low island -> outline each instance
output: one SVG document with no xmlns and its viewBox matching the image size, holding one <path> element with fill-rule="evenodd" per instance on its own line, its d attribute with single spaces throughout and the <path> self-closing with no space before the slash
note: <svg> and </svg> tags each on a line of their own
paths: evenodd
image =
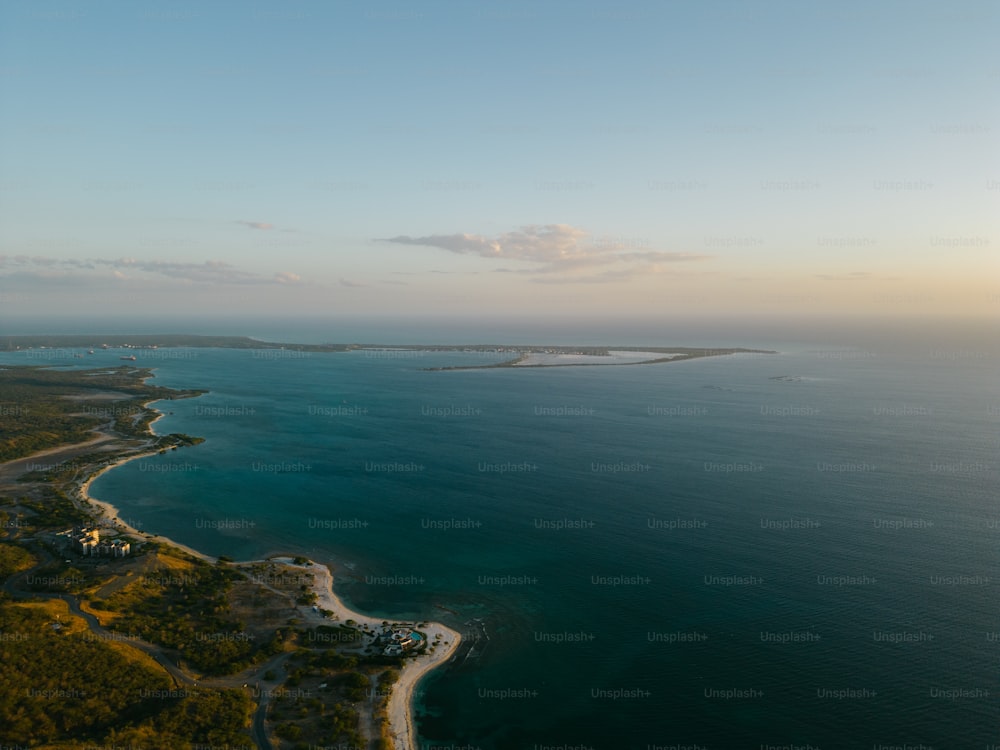
<svg viewBox="0 0 1000 750">
<path fill-rule="evenodd" d="M 171 356 L 159 350 L 182 348 L 219 348 L 253 350 L 258 357 L 269 359 L 339 352 L 362 352 L 374 358 L 398 358 L 436 352 L 456 352 L 474 354 L 489 361 L 481 364 L 467 364 L 422 368 L 430 371 L 511 368 L 567 367 L 652 364 L 728 355 L 764 355 L 777 353 L 771 350 L 730 348 L 631 346 L 578 346 L 523 344 L 397 344 L 332 343 L 312 344 L 267 342 L 247 337 L 176 334 L 97 336 L 61 335 L 9 336 L 0 340 L 0 351 L 30 352 L 43 359 L 85 358 L 84 351 L 92 356 L 97 348 L 126 350 L 125 359 L 141 364 L 142 360 L 153 361 Z"/>
</svg>

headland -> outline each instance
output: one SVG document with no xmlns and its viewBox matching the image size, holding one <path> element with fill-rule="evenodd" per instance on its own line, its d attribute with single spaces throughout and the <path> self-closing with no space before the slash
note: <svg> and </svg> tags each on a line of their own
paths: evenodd
<svg viewBox="0 0 1000 750">
<path fill-rule="evenodd" d="M 307 722 L 278 719 L 282 701 L 302 698 L 290 689 L 291 665 L 327 657 L 324 650 L 303 658 L 293 650 L 315 643 L 329 645 L 322 635 L 337 632 L 338 658 L 329 660 L 358 676 L 356 685 L 335 692 L 332 679 L 312 690 L 321 701 L 356 697 L 356 727 L 340 738 L 404 750 L 417 746 L 412 708 L 415 686 L 428 672 L 449 662 L 462 639 L 459 633 L 437 622 L 392 622 L 351 610 L 333 591 L 334 575 L 325 564 L 295 556 L 238 562 L 211 555 L 126 522 L 112 504 L 89 494 L 92 482 L 103 473 L 133 460 L 200 443 L 189 435 L 157 435 L 151 427 L 162 414 L 152 404 L 165 398 L 198 396 L 202 391 L 179 392 L 146 385 L 153 372 L 126 364 L 114 369 L 63 371 L 36 367 L 5 367 L 0 377 L 18 385 L 18 408 L 4 411 L 16 440 L 6 447 L 11 454 L 24 453 L 39 442 L 24 422 L 34 417 L 36 428 L 54 425 L 57 429 L 40 444 L 57 444 L 0 463 L 0 507 L 4 522 L 0 547 L 22 547 L 27 562 L 2 584 L 12 600 L 69 602 L 69 611 L 87 619 L 100 638 L 132 652 L 132 659 L 149 654 L 175 685 L 199 686 L 199 691 L 240 691 L 253 707 L 253 721 L 244 738 L 263 748 L 281 747 L 286 738 L 312 736 Z M 267 638 L 266 648 L 246 648 L 238 658 L 218 663 L 154 633 L 128 606 L 151 607 L 147 594 L 176 597 L 182 609 L 193 604 L 194 588 L 215 576 L 213 592 L 221 606 L 241 613 L 244 626 L 240 631 L 226 630 L 216 622 L 192 633 L 196 639 L 246 645 Z M 71 542 L 73 529 L 95 529 L 96 539 L 129 541 L 128 551 L 121 561 L 79 557 Z M 405 627 L 414 635 L 406 645 L 386 654 L 389 633 Z M 268 597 L 270 615 L 256 618 L 247 600 L 258 602 Z M 78 438 L 78 421 L 90 417 L 90 434 L 85 441 L 61 442 Z M 80 404 L 100 403 L 100 408 L 80 411 Z M 54 588 L 33 586 L 40 580 Z M 127 633 L 117 631 L 126 622 Z"/>
</svg>

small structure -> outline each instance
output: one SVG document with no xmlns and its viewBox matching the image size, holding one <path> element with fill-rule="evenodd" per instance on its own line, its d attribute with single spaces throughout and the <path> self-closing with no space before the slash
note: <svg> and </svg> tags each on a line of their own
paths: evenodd
<svg viewBox="0 0 1000 750">
<path fill-rule="evenodd" d="M 400 656 L 413 649 L 422 640 L 420 634 L 405 628 L 393 628 L 389 626 L 383 626 L 381 634 L 376 637 L 375 645 L 382 648 L 383 654 L 389 656 Z"/>
</svg>

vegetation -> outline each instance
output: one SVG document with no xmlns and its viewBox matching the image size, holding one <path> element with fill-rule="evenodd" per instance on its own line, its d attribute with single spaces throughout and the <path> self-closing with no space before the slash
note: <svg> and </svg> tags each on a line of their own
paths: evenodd
<svg viewBox="0 0 1000 750">
<path fill-rule="evenodd" d="M 400 675 L 398 671 L 394 669 L 387 669 L 380 674 L 378 684 L 380 690 L 389 691 L 398 680 Z"/>
<path fill-rule="evenodd" d="M 190 743 L 238 746 L 250 745 L 245 729 L 249 727 L 252 704 L 247 696 L 237 691 L 176 690 L 167 675 L 121 644 L 111 644 L 90 634 L 83 622 L 55 603 L 47 605 L 29 604 L 0 604 L 0 664 L 0 718 L 5 744 L 31 746 L 59 742 L 61 747 L 112 746 L 189 747 Z"/>
<path fill-rule="evenodd" d="M 28 569 L 35 564 L 35 559 L 28 551 L 19 546 L 14 544 L 0 543 L 0 582 L 4 581 L 10 576 L 20 571 Z"/>
<path fill-rule="evenodd" d="M 33 591 L 67 593 L 79 593 L 98 582 L 82 570 L 70 564 L 60 562 L 47 565 L 27 576 L 28 588 Z"/>
<path fill-rule="evenodd" d="M 47 487 L 43 497 L 39 499 L 23 499 L 19 502 L 21 506 L 32 511 L 33 515 L 30 520 L 30 525 L 42 528 L 66 528 L 70 526 L 83 524 L 89 521 L 89 517 L 75 507 L 69 497 L 60 489 Z"/>
<path fill-rule="evenodd" d="M 318 596 L 315 592 L 308 590 L 308 587 L 304 586 L 302 588 L 307 590 L 302 590 L 296 598 L 296 603 L 300 605 L 309 606 L 314 604 L 318 600 Z"/>
<path fill-rule="evenodd" d="M 199 394 L 203 391 L 180 391 L 147 384 L 144 379 L 152 377 L 152 370 L 126 366 L 83 371 L 34 366 L 0 368 L 0 391 L 3 395 L 0 413 L 0 462 L 24 457 L 56 446 L 86 442 L 94 437 L 92 430 L 103 425 L 117 429 L 125 436 L 146 437 L 148 424 L 157 414 L 142 404 L 155 400 L 182 398 Z"/>
<path fill-rule="evenodd" d="M 356 629 L 342 625 L 322 625 L 305 630 L 301 639 L 312 648 L 323 649 L 331 648 L 341 645 L 360 645 L 362 638 L 362 632 Z"/>
<path fill-rule="evenodd" d="M 265 342 L 246 337 L 181 334 L 135 334 L 94 336 L 87 335 L 58 334 L 54 335 L 33 335 L 9 336 L 0 340 L 0 351 L 24 350 L 34 348 L 59 350 L 65 348 L 99 348 L 106 344 L 110 347 L 130 347 L 137 348 L 133 353 L 140 358 L 143 349 L 154 347 L 231 348 L 240 349 L 272 349 L 302 351 L 344 351 L 359 345 L 331 344 L 306 344 Z M 72 352 L 64 352 L 68 359 Z"/>
<path fill-rule="evenodd" d="M 226 557 L 212 566 L 168 545 L 145 541 L 135 555 L 120 561 L 66 555 L 62 539 L 50 533 L 95 520 L 74 501 L 79 483 L 121 457 L 199 443 L 201 439 L 181 434 L 153 436 L 147 426 L 156 413 L 142 405 L 153 400 L 196 395 L 199 391 L 174 391 L 145 384 L 152 372 L 129 365 L 99 370 L 60 370 L 42 367 L 0 368 L 0 462 L 92 436 L 94 426 L 114 434 L 113 449 L 72 448 L 47 462 L 28 463 L 17 483 L 4 481 L 0 503 L 0 583 L 19 572 L 32 569 L 10 592 L 0 594 L 0 729 L 6 744 L 67 750 L 100 747 L 140 747 L 187 750 L 192 746 L 251 747 L 248 733 L 255 704 L 248 691 L 227 689 L 240 682 L 195 675 L 202 687 L 186 687 L 192 678 L 175 677 L 163 668 L 164 658 L 203 675 L 228 675 L 285 652 L 261 677 L 273 685 L 279 663 L 286 663 L 289 677 L 270 703 L 269 727 L 283 748 L 330 745 L 391 747 L 386 714 L 387 698 L 402 666 L 401 658 L 343 653 L 340 648 L 357 648 L 361 635 L 356 623 L 324 625 L 302 632 L 293 606 L 316 602 L 311 573 L 280 574 L 272 563 L 242 570 Z M 75 599 L 102 624 L 93 630 L 67 606 Z M 362 733 L 361 714 L 373 712 L 375 722 Z M 139 639 L 159 647 L 149 653 L 130 642 Z M 274 586 L 255 581 L 273 574 Z"/>
<path fill-rule="evenodd" d="M 214 566 L 198 562 L 189 576 L 143 576 L 101 602 L 94 601 L 92 606 L 97 609 L 118 613 L 110 625 L 118 631 L 140 635 L 143 639 L 175 651 L 179 659 L 188 666 L 206 674 L 228 674 L 244 669 L 264 657 L 280 653 L 286 634 L 279 630 L 261 644 L 255 635 L 246 631 L 245 624 L 231 617 L 228 594 L 234 582 L 243 578 L 242 574 L 225 566 Z"/>
<path fill-rule="evenodd" d="M 357 657 L 341 655 L 332 650 L 317 653 L 306 650 L 297 652 L 289 664 L 289 676 L 282 689 L 275 691 L 269 715 L 276 737 L 308 746 L 366 747 L 367 743 L 362 736 L 360 729 L 360 714 L 356 705 L 367 703 L 371 686 L 370 676 Z"/>
</svg>

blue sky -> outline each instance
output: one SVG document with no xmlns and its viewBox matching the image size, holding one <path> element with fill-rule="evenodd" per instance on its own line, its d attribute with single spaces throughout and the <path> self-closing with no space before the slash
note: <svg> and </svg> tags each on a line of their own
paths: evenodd
<svg viewBox="0 0 1000 750">
<path fill-rule="evenodd" d="M 759 3 L 695 2 L 551 3 L 5 2 L 0 20 L 0 313 L 124 312 L 140 304 L 150 311 L 310 313 L 673 313 L 995 313 L 1000 305 L 998 109 L 1000 11 L 993 2 Z"/>
</svg>

